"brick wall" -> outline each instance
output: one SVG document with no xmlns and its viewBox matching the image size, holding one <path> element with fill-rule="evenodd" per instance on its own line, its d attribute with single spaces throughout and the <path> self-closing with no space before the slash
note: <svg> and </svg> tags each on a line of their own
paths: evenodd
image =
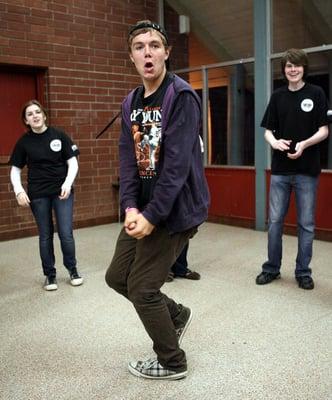
<svg viewBox="0 0 332 400">
<path fill-rule="evenodd" d="M 117 191 L 112 186 L 118 175 L 118 155 L 117 144 L 120 126 L 118 121 L 99 140 L 95 140 L 96 135 L 120 109 L 120 104 L 124 97 L 139 81 L 127 54 L 126 37 L 129 25 L 141 19 L 157 19 L 157 2 L 153 0 L 67 0 L 9 0 L 0 2 L 0 64 L 45 67 L 46 81 L 44 104 L 49 109 L 49 123 L 64 129 L 78 145 L 81 153 L 79 159 L 80 170 L 75 186 L 76 198 L 74 212 L 74 227 L 80 227 L 110 222 L 117 220 L 118 207 L 117 202 Z M 8 181 L 9 170 L 8 166 L 0 166 L 0 241 L 37 233 L 30 210 L 18 208 Z M 174 27 L 172 39 L 177 37 L 177 30 L 174 25 L 177 17 L 172 10 L 166 7 L 168 16 Z M 180 60 L 186 60 L 186 51 L 177 52 L 177 65 L 181 64 Z"/>
</svg>

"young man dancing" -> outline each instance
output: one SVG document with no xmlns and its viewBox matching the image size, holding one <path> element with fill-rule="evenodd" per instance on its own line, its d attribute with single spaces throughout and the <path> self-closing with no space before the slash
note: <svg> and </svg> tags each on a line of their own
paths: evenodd
<svg viewBox="0 0 332 400">
<path fill-rule="evenodd" d="M 125 214 L 124 226 L 119 235 L 112 261 L 106 275 L 106 282 L 112 288 L 132 302 L 148 334 L 152 340 L 156 357 L 143 361 L 129 362 L 129 371 L 136 376 L 153 379 L 181 379 L 187 375 L 187 364 L 185 352 L 180 348 L 181 341 L 193 315 L 190 308 L 178 304 L 160 291 L 167 277 L 171 267 L 184 247 L 197 231 L 198 226 L 207 218 L 209 195 L 202 162 L 200 139 L 201 109 L 199 98 L 189 84 L 175 75 L 168 72 L 166 66 L 171 50 L 165 30 L 157 24 L 147 20 L 140 21 L 130 29 L 128 39 L 129 53 L 143 84 L 128 95 L 122 104 L 122 128 L 119 143 L 120 171 L 120 197 L 121 207 Z M 136 146 L 134 136 L 137 132 L 137 124 L 147 140 L 154 140 L 151 144 Z M 150 151 L 153 146 L 153 161 L 152 165 Z"/>
</svg>

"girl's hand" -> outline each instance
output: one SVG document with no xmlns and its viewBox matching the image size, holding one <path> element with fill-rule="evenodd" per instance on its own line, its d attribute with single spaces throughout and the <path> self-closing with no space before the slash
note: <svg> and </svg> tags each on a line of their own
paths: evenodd
<svg viewBox="0 0 332 400">
<path fill-rule="evenodd" d="M 30 200 L 27 194 L 24 191 L 19 193 L 16 196 L 17 201 L 19 206 L 25 207 L 29 206 L 30 202 Z"/>
</svg>

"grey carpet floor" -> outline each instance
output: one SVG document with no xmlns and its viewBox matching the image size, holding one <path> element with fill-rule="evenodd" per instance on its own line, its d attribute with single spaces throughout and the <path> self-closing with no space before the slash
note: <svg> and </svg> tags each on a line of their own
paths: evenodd
<svg viewBox="0 0 332 400">
<path fill-rule="evenodd" d="M 86 280 L 82 287 L 70 287 L 56 238 L 56 251 L 59 289 L 53 293 L 42 290 L 43 279 L 38 254 L 38 241 L 36 237 L 0 242 L 0 400 L 136 400 L 140 399 L 183 400 L 332 400 L 332 243 L 315 241 L 312 266 L 316 287 L 311 292 L 299 289 L 294 279 L 294 260 L 296 256 L 297 238 L 284 236 L 284 255 L 281 279 L 266 286 L 257 286 L 254 281 L 266 256 L 266 233 L 222 225 L 205 223 L 191 242 L 189 252 L 190 268 L 201 273 L 202 279 L 198 281 L 178 279 L 163 286 L 165 293 L 193 309 L 194 318 L 182 344 L 188 359 L 189 374 L 186 379 L 174 382 L 144 380 L 133 376 L 127 370 L 128 361 L 150 356 L 152 352 L 151 343 L 130 303 L 107 287 L 104 281 L 104 274 L 112 255 L 120 224 L 113 224 L 75 230 L 79 270 Z"/>
</svg>

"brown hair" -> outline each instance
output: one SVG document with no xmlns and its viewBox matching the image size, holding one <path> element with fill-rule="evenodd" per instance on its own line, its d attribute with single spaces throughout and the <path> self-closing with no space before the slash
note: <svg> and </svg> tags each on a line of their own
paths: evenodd
<svg viewBox="0 0 332 400">
<path fill-rule="evenodd" d="M 281 71 L 284 77 L 285 77 L 285 67 L 287 62 L 291 62 L 293 64 L 297 66 L 303 66 L 304 71 L 303 78 L 306 78 L 308 71 L 308 57 L 306 53 L 303 50 L 299 49 L 291 48 L 286 51 L 281 60 Z"/>
<path fill-rule="evenodd" d="M 34 105 L 38 106 L 44 115 L 47 117 L 47 113 L 43 106 L 36 100 L 34 99 L 32 100 L 30 100 L 23 105 L 21 113 L 21 119 L 23 123 L 26 127 L 29 127 L 31 125 L 26 124 L 26 110 L 29 106 Z"/>
</svg>

